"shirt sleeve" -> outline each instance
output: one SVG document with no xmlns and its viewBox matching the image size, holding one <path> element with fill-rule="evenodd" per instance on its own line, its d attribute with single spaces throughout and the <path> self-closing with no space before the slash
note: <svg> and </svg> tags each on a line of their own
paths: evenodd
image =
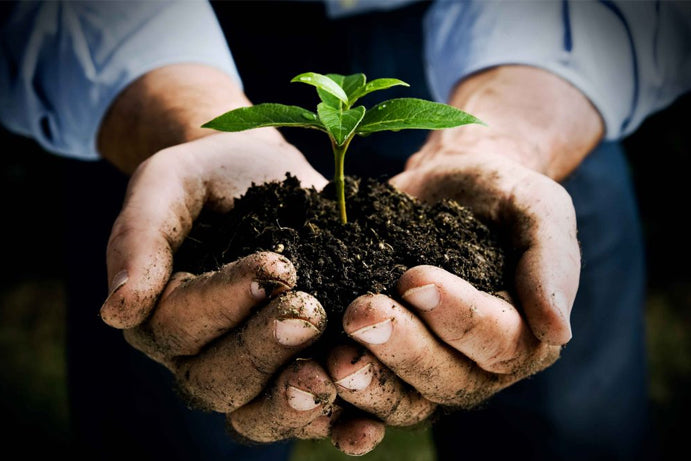
<svg viewBox="0 0 691 461">
<path fill-rule="evenodd" d="M 149 71 L 169 64 L 185 62 L 205 64 L 219 68 L 241 83 L 223 34 L 211 7 L 206 1 L 183 1 L 69 1 L 17 2 L 0 30 L 0 120 L 9 130 L 36 139 L 45 149 L 54 153 L 86 160 L 99 159 L 95 141 L 101 121 L 112 101 L 128 84 Z"/>
<path fill-rule="evenodd" d="M 473 1 L 438 1 L 430 9 L 425 19 L 425 49 L 428 79 L 435 98 L 446 102 L 456 82 L 473 73 L 501 64 L 524 64 L 546 69 L 567 80 L 587 96 L 600 113 L 605 123 L 607 139 L 619 139 L 633 132 L 648 115 L 668 105 L 691 88 L 691 2 L 654 1 L 522 1 Z"/>
</svg>

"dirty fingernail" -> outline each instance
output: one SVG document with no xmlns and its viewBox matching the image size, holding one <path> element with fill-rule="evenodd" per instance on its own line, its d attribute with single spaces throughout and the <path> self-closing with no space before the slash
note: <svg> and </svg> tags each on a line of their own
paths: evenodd
<svg viewBox="0 0 691 461">
<path fill-rule="evenodd" d="M 372 364 L 368 364 L 355 372 L 335 382 L 335 384 L 339 385 L 347 389 L 356 391 L 364 389 L 368 387 L 372 380 L 373 375 Z"/>
<path fill-rule="evenodd" d="M 319 334 L 319 329 L 317 328 L 309 322 L 301 319 L 277 319 L 274 323 L 274 336 L 279 343 L 285 346 L 297 346 L 302 344 L 313 338 Z"/>
<path fill-rule="evenodd" d="M 392 322 L 390 318 L 386 320 L 357 330 L 350 335 L 363 342 L 374 345 L 385 344 L 389 339 L 392 332 Z"/>
<path fill-rule="evenodd" d="M 261 281 L 253 280 L 250 285 L 250 290 L 252 297 L 258 301 L 262 301 L 268 296 L 275 296 L 290 289 L 290 287 L 281 281 L 275 280 Z"/>
<path fill-rule="evenodd" d="M 570 321 L 570 317 L 571 305 L 564 294 L 560 291 L 558 291 L 553 294 L 553 301 L 554 305 L 562 314 L 569 338 L 572 336 L 571 326 Z"/>
<path fill-rule="evenodd" d="M 305 411 L 313 409 L 319 406 L 319 402 L 315 395 L 309 392 L 297 388 L 293 386 L 288 386 L 286 393 L 289 405 L 294 409 L 300 411 Z"/>
<path fill-rule="evenodd" d="M 266 298 L 266 292 L 265 290 L 258 281 L 252 281 L 250 287 L 251 296 L 257 300 L 262 300 Z"/>
<path fill-rule="evenodd" d="M 552 293 L 552 302 L 556 309 L 557 309 L 563 314 L 564 318 L 568 319 L 570 315 L 570 304 L 567 300 L 565 295 L 560 291 L 556 291 Z"/>
<path fill-rule="evenodd" d="M 436 308 L 440 304 L 441 296 L 439 289 L 435 284 L 429 284 L 423 286 L 412 288 L 406 291 L 402 296 L 404 300 L 420 310 L 425 311 L 430 311 Z"/>
<path fill-rule="evenodd" d="M 115 275 L 111 281 L 109 295 L 113 294 L 116 291 L 124 285 L 128 280 L 128 273 L 126 270 L 122 270 Z"/>
</svg>

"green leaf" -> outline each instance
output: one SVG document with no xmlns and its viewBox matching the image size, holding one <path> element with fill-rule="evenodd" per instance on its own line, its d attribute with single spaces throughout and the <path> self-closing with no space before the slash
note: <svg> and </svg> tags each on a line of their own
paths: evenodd
<svg viewBox="0 0 691 461">
<path fill-rule="evenodd" d="M 409 129 L 425 129 L 432 130 L 455 127 L 466 124 L 475 123 L 484 125 L 484 122 L 469 114 L 449 105 L 415 98 L 400 98 L 385 101 L 369 109 L 357 129 L 357 134 L 363 135 L 379 131 Z"/>
<path fill-rule="evenodd" d="M 343 105 L 342 101 L 330 93 L 320 88 L 316 88 L 321 101 L 336 109 L 341 109 L 342 105 Z M 343 75 L 337 74 L 327 74 L 326 76 L 331 79 L 335 82 L 342 87 L 342 83 L 345 78 Z"/>
<path fill-rule="evenodd" d="M 333 138 L 337 145 L 341 146 L 354 132 L 365 115 L 366 110 L 363 106 L 359 106 L 352 109 L 343 111 L 333 107 L 323 102 L 318 105 L 317 110 L 321 121 Z"/>
<path fill-rule="evenodd" d="M 351 103 L 354 102 L 353 98 L 361 88 L 365 86 L 366 82 L 366 78 L 365 74 L 359 73 L 346 76 L 341 84 L 342 87 L 346 93 Z"/>
<path fill-rule="evenodd" d="M 294 106 L 272 103 L 265 103 L 252 106 L 239 108 L 225 113 L 202 125 L 203 128 L 210 128 L 222 131 L 228 131 L 232 132 L 245 130 L 262 127 L 275 126 L 298 126 L 324 129 L 324 127 L 314 113 L 298 106 Z"/>
<path fill-rule="evenodd" d="M 315 86 L 317 89 L 321 89 L 326 92 L 334 96 L 339 100 L 347 104 L 348 102 L 348 98 L 345 92 L 337 82 L 326 76 L 318 73 L 310 72 L 300 74 L 292 79 L 291 82 L 299 82 Z"/>
<path fill-rule="evenodd" d="M 348 94 L 351 104 L 356 100 L 372 92 L 387 89 L 394 86 L 404 86 L 409 87 L 409 84 L 401 80 L 393 78 L 379 78 L 381 79 L 376 79 L 359 88 L 358 92 L 354 94 Z"/>
<path fill-rule="evenodd" d="M 338 74 L 327 74 L 326 76 L 335 81 L 344 91 L 348 98 L 347 107 L 350 107 L 358 98 L 353 96 L 365 85 L 366 77 L 363 73 L 345 76 Z M 319 96 L 322 101 L 335 108 L 341 108 L 341 101 L 337 98 L 323 90 L 318 89 Z"/>
</svg>

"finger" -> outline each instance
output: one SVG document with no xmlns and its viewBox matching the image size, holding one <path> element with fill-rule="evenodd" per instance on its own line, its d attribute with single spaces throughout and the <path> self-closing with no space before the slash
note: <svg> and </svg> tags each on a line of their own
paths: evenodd
<svg viewBox="0 0 691 461">
<path fill-rule="evenodd" d="M 296 274 L 292 263 L 285 257 L 274 253 L 260 252 L 246 257 L 225 266 L 217 271 L 190 278 L 190 274 L 176 274 L 166 288 L 155 310 L 147 322 L 146 329 L 161 352 L 166 356 L 195 355 L 204 346 L 214 339 L 224 334 L 244 320 L 253 308 L 268 296 L 276 295 L 293 287 L 296 281 Z"/>
<path fill-rule="evenodd" d="M 299 360 L 282 371 L 269 393 L 227 415 L 228 423 L 234 432 L 249 440 L 266 443 L 292 438 L 306 426 L 316 419 L 330 412 L 337 395 L 335 387 L 324 370 L 316 362 L 309 360 Z"/>
<path fill-rule="evenodd" d="M 537 363 L 541 364 L 551 354 L 554 347 L 539 341 L 533 334 L 529 326 L 514 307 L 503 299 L 476 289 L 468 282 L 442 269 L 431 266 L 418 266 L 405 272 L 401 277 L 398 284 L 398 290 L 403 300 L 416 310 L 421 319 L 441 340 L 472 360 L 484 370 L 497 373 L 522 373 L 526 367 L 533 367 Z"/>
<path fill-rule="evenodd" d="M 295 431 L 294 437 L 300 439 L 311 439 L 315 440 L 330 437 L 333 427 L 343 413 L 343 409 L 336 402 L 331 406 L 331 411 L 326 414 L 316 418 L 301 428 Z"/>
<path fill-rule="evenodd" d="M 380 421 L 364 416 L 357 416 L 349 414 L 335 403 L 330 414 L 318 417 L 302 428 L 293 433 L 294 437 L 302 439 L 319 439 L 330 437 L 333 445 L 342 452 L 351 456 L 361 456 L 371 451 L 383 440 L 385 433 L 385 425 Z"/>
<path fill-rule="evenodd" d="M 272 375 L 292 357 L 313 342 L 324 331 L 326 324 L 326 312 L 315 298 L 303 292 L 287 292 L 272 301 L 244 324 L 213 343 L 196 356 L 179 358 L 171 361 L 171 366 L 178 379 L 178 384 L 192 405 L 225 413 L 230 412 L 252 400 L 263 390 Z"/>
<path fill-rule="evenodd" d="M 139 324 L 148 317 L 158 297 L 163 290 L 172 270 L 173 253 L 188 232 L 194 219 L 202 208 L 206 190 L 200 183 L 185 181 L 180 168 L 167 161 L 165 156 L 154 156 L 142 164 L 130 181 L 123 208 L 113 226 L 107 248 L 107 266 L 111 292 L 101 308 L 101 317 L 108 324 L 117 328 L 130 328 Z"/>
<path fill-rule="evenodd" d="M 348 455 L 353 456 L 361 456 L 373 450 L 383 439 L 385 435 L 385 425 L 381 422 L 370 418 L 358 416 L 360 417 L 343 418 L 333 427 L 331 435 L 332 444 L 339 450 Z"/>
<path fill-rule="evenodd" d="M 329 372 L 337 387 L 340 397 L 360 409 L 376 416 L 390 426 L 410 426 L 425 420 L 434 412 L 436 405 L 423 397 L 416 391 L 401 381 L 388 369 L 381 364 L 374 356 L 358 347 L 351 345 L 343 345 L 334 349 L 330 355 L 327 363 Z"/>
<path fill-rule="evenodd" d="M 346 310 L 343 322 L 346 333 L 362 344 L 398 376 L 411 385 L 426 398 L 436 403 L 466 407 L 472 407 L 517 379 L 512 375 L 495 375 L 479 368 L 469 359 L 438 340 L 417 317 L 393 300 L 383 295 L 365 295 L 355 300 Z"/>
<path fill-rule="evenodd" d="M 518 218 L 516 226 L 522 230 L 516 234 L 522 236 L 524 240 L 517 243 L 517 248 L 525 248 L 516 265 L 515 274 L 516 292 L 534 334 L 541 340 L 554 345 L 564 345 L 571 339 L 570 314 L 578 288 L 580 272 L 580 251 L 576 234 L 576 219 L 570 197 L 562 187 L 556 189 L 537 186 L 524 192 L 529 198 L 519 198 L 523 201 L 531 200 L 533 204 L 529 209 L 523 209 L 524 217 Z M 551 200 L 543 199 L 547 193 Z"/>
</svg>

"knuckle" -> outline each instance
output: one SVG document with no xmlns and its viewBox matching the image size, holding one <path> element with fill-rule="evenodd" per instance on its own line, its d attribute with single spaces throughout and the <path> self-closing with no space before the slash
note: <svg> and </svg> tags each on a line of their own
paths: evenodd
<svg viewBox="0 0 691 461">
<path fill-rule="evenodd" d="M 392 367 L 397 374 L 402 377 L 415 375 L 424 376 L 428 382 L 438 382 L 440 374 L 437 368 L 430 365 L 424 351 L 420 351 L 416 350 L 414 353 L 405 355 L 405 357 L 400 358 L 398 362 Z"/>
<path fill-rule="evenodd" d="M 224 413 L 232 412 L 249 401 L 248 392 L 242 392 L 246 387 L 238 385 L 228 373 L 208 372 L 207 365 L 196 360 L 191 360 L 187 358 L 178 358 L 173 361 L 173 372 L 175 376 L 178 393 L 188 407 L 206 411 L 214 411 Z"/>
<path fill-rule="evenodd" d="M 507 386 L 506 380 L 499 375 L 490 373 L 480 373 L 472 379 L 469 379 L 463 387 L 448 395 L 446 402 L 437 402 L 445 405 L 449 405 L 463 409 L 470 409 L 475 408 L 484 402 L 501 389 Z"/>
<path fill-rule="evenodd" d="M 417 393 L 413 395 L 406 395 L 401 398 L 389 414 L 384 419 L 387 424 L 394 426 L 403 427 L 415 425 L 429 418 L 437 407 L 436 404 L 426 399 Z"/>
<path fill-rule="evenodd" d="M 123 335 L 127 343 L 147 356 L 157 362 L 168 366 L 170 362 L 169 360 L 169 356 L 164 353 L 154 339 L 149 329 L 144 325 L 129 329 L 123 331 Z"/>
<path fill-rule="evenodd" d="M 258 353 L 251 349 L 247 349 L 246 352 L 249 364 L 252 368 L 252 372 L 256 374 L 261 375 L 268 377 L 274 372 L 277 366 L 274 359 L 266 354 L 262 353 Z"/>
<path fill-rule="evenodd" d="M 261 380 L 268 377 L 275 372 L 276 368 L 280 366 L 279 359 L 261 344 L 257 344 L 251 341 L 247 341 L 248 329 L 243 327 L 238 333 L 233 340 L 235 344 L 234 350 L 236 351 L 239 358 L 244 358 L 243 362 L 250 368 L 243 373 L 246 375 L 251 375 Z"/>
<path fill-rule="evenodd" d="M 249 415 L 245 414 L 239 415 L 237 411 L 228 415 L 228 429 L 232 432 L 235 439 L 250 445 L 255 445 L 258 443 L 270 443 L 291 438 L 295 436 L 296 430 L 292 428 L 286 428 L 276 421 L 267 420 L 263 415 Z"/>
</svg>

